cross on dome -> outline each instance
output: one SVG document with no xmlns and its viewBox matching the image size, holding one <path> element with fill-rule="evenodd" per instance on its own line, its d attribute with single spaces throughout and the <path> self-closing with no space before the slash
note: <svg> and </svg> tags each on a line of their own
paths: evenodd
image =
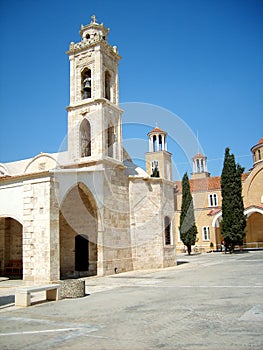
<svg viewBox="0 0 263 350">
<path fill-rule="evenodd" d="M 97 19 L 95 15 L 93 15 L 91 16 L 92 22 L 92 23 L 96 24 L 97 23 Z"/>
</svg>

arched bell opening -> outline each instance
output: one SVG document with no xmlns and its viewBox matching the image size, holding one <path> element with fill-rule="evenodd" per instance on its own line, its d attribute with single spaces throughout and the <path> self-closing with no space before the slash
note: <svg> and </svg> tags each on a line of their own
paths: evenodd
<svg viewBox="0 0 263 350">
<path fill-rule="evenodd" d="M 92 90 L 91 75 L 91 71 L 89 68 L 85 68 L 82 72 L 81 74 L 81 78 L 82 94 L 82 99 L 84 99 L 91 98 L 92 94 Z"/>
</svg>

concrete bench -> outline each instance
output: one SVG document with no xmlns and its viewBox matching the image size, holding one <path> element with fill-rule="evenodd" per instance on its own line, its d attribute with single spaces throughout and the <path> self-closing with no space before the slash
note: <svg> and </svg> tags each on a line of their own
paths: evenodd
<svg viewBox="0 0 263 350">
<path fill-rule="evenodd" d="M 31 305 L 31 293 L 36 292 L 46 291 L 46 300 L 57 300 L 61 299 L 60 294 L 60 284 L 51 284 L 49 285 L 37 286 L 27 287 L 16 289 L 15 296 L 15 306 L 21 306 L 26 307 Z"/>
</svg>

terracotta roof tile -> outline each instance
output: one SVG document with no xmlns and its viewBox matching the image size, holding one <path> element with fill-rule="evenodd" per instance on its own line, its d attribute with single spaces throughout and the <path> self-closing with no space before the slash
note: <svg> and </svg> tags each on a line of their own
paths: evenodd
<svg viewBox="0 0 263 350">
<path fill-rule="evenodd" d="M 201 153 L 197 153 L 192 159 L 201 158 L 208 158 L 206 156 Z"/>
<path fill-rule="evenodd" d="M 221 190 L 221 176 L 216 176 L 212 177 L 208 177 L 199 179 L 190 179 L 190 188 L 191 192 L 202 191 L 206 191 Z M 182 181 L 174 181 L 177 186 L 177 191 L 182 192 Z M 242 181 L 245 181 L 247 177 L 248 177 L 250 173 L 248 172 L 242 174 Z"/>
</svg>

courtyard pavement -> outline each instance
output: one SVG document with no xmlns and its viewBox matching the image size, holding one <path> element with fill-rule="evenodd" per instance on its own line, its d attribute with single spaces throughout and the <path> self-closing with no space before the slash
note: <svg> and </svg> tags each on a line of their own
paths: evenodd
<svg viewBox="0 0 263 350">
<path fill-rule="evenodd" d="M 194 256 L 178 255 L 179 266 L 158 270 L 129 272 L 106 277 L 94 277 L 86 279 L 86 296 L 78 299 L 66 299 L 56 302 L 37 303 L 27 308 L 14 307 L 14 290 L 21 285 L 21 281 L 0 279 L 0 349 L 14 350 L 19 349 L 33 350 L 48 349 L 104 350 L 193 349 L 225 350 L 263 349 L 263 250 L 236 254 L 207 253 Z M 40 295 L 35 294 L 33 299 L 39 301 Z"/>
</svg>

